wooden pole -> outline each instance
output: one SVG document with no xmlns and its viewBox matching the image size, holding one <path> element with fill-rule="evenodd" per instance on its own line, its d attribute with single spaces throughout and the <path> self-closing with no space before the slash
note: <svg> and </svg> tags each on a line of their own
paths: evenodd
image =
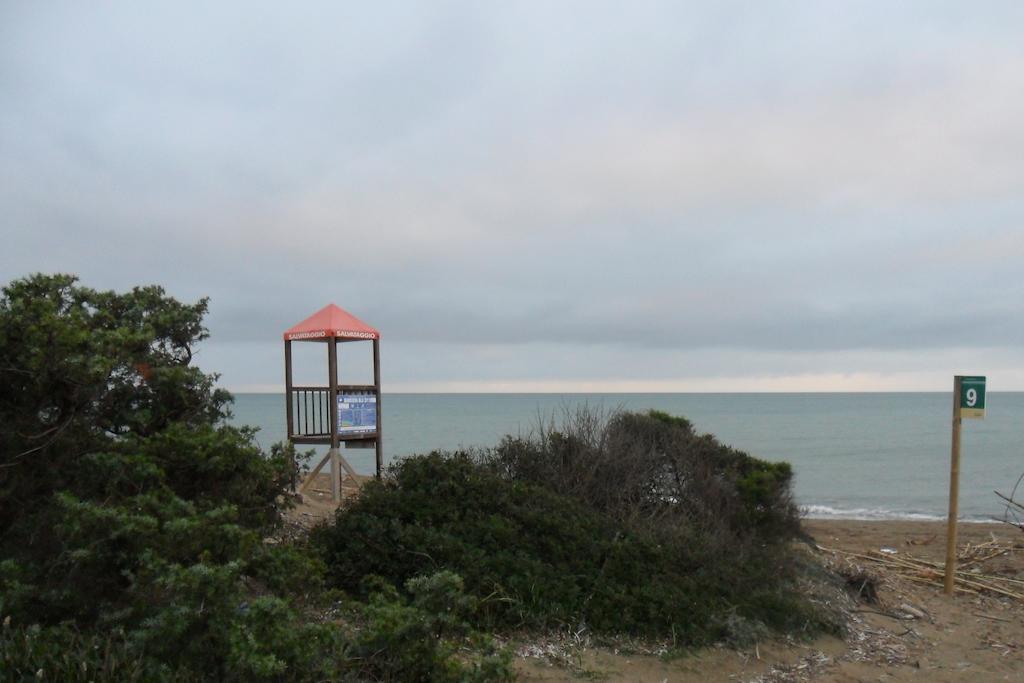
<svg viewBox="0 0 1024 683">
<path fill-rule="evenodd" d="M 382 417 L 381 394 L 379 339 L 373 339 L 373 359 L 374 381 L 376 400 L 376 431 L 377 431 L 375 443 L 376 469 L 376 476 L 379 480 L 381 476 L 382 464 Z"/>
<path fill-rule="evenodd" d="M 330 449 L 331 469 L 331 483 L 332 499 L 335 503 L 339 503 L 341 499 L 340 458 L 339 450 L 338 415 L 337 397 L 338 393 L 337 368 L 337 340 L 333 335 L 328 339 L 329 381 L 330 420 L 331 445 Z"/>
<path fill-rule="evenodd" d="M 285 362 L 285 388 L 287 431 L 287 437 L 290 441 L 293 435 L 293 421 L 292 388 L 293 384 L 292 373 L 292 352 L 290 339 L 284 342 Z M 291 461 L 292 475 L 292 491 L 295 491 L 296 487 L 298 474 L 296 464 L 293 456 Z"/>
<path fill-rule="evenodd" d="M 294 433 L 293 426 L 293 415 L 292 392 L 293 383 L 292 376 L 292 356 L 291 341 L 289 340 L 284 342 L 285 360 L 285 375 L 286 405 L 287 435 L 290 440 Z"/>
<path fill-rule="evenodd" d="M 957 533 L 961 430 L 960 397 L 962 381 L 962 376 L 955 376 L 954 380 L 952 422 L 952 436 L 949 505 L 947 532 L 947 542 L 944 583 L 944 594 L 953 595 L 957 558 Z"/>
</svg>

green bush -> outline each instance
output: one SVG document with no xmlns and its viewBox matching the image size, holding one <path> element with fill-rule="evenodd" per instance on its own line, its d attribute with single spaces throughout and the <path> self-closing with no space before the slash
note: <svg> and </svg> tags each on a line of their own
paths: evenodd
<svg viewBox="0 0 1024 683">
<path fill-rule="evenodd" d="M 699 527 L 710 541 L 719 541 L 732 553 L 746 536 L 754 536 L 757 543 L 791 538 L 799 529 L 799 515 L 791 494 L 792 471 L 788 463 L 769 463 L 727 446 L 708 434 L 698 434 L 688 420 L 657 411 L 644 414 L 622 412 L 606 417 L 585 408 L 566 414 L 563 425 L 543 427 L 535 437 L 506 437 L 497 447 L 480 455 L 483 463 L 507 480 L 534 484 L 576 498 L 593 509 L 606 513 L 627 524 L 674 534 L 676 529 Z"/>
<path fill-rule="evenodd" d="M 509 439 L 485 454 L 412 458 L 395 467 L 388 481 L 369 483 L 358 500 L 305 543 L 266 543 L 278 528 L 286 488 L 296 475 L 296 455 L 289 446 L 260 450 L 251 429 L 227 426 L 231 397 L 191 363 L 194 347 L 207 336 L 201 322 L 207 303 L 181 304 L 153 286 L 116 294 L 79 287 L 74 277 L 37 275 L 10 283 L 0 297 L 0 644 L 0 680 L 291 681 L 321 680 L 478 681 L 510 679 L 509 655 L 477 631 L 485 627 L 587 625 L 597 631 L 676 635 L 687 644 L 734 636 L 746 622 L 793 630 L 817 618 L 791 591 L 785 541 L 796 527 L 788 465 L 764 463 L 695 433 L 687 421 L 659 414 L 616 416 L 605 424 L 584 413 L 569 429 L 544 431 L 538 439 Z M 364 599 L 334 601 L 325 584 Z"/>
<path fill-rule="evenodd" d="M 368 483 L 355 503 L 339 510 L 334 524 L 317 529 L 311 541 L 322 549 L 330 584 L 354 593 L 366 592 L 362 578 L 375 574 L 400 587 L 420 575 L 449 570 L 464 578 L 466 592 L 479 601 L 473 624 L 483 629 L 586 627 L 599 632 L 674 637 L 683 644 L 706 643 L 729 637 L 729 625 L 747 619 L 781 630 L 819 629 L 823 624 L 792 586 L 785 543 L 761 539 L 759 543 L 738 543 L 735 556 L 721 555 L 720 541 L 708 538 L 705 527 L 691 526 L 665 533 L 597 511 L 583 502 L 539 486 L 499 476 L 488 457 L 435 453 L 406 459 L 392 467 L 386 480 Z"/>
<path fill-rule="evenodd" d="M 579 580 L 586 569 L 601 561 L 601 545 L 615 535 L 611 525 L 573 501 L 539 488 L 503 482 L 464 455 L 449 457 L 436 454 L 404 460 L 392 470 L 392 480 L 366 483 L 356 503 L 341 509 L 333 525 L 316 529 L 312 541 L 322 547 L 330 581 L 339 588 L 364 593 L 363 576 L 378 575 L 400 586 L 423 574 L 450 568 L 464 578 L 467 590 L 479 599 L 477 622 L 481 627 L 532 625 L 567 622 L 575 617 L 574 609 L 586 596 L 586 585 Z"/>
<path fill-rule="evenodd" d="M 78 653 L 86 669 L 73 675 L 108 679 L 211 678 L 226 680 L 330 678 L 345 651 L 338 629 L 309 625 L 287 600 L 320 577 L 323 565 L 300 548 L 266 546 L 262 539 L 278 525 L 283 492 L 294 471 L 294 452 L 278 446 L 267 455 L 255 443 L 253 430 L 226 425 L 231 396 L 213 387 L 215 379 L 191 365 L 193 349 L 206 335 L 201 322 L 207 302 L 185 305 L 165 296 L 159 287 L 137 288 L 128 293 L 101 292 L 78 286 L 72 276 L 36 276 L 9 284 L 0 299 L 0 437 L 0 614 L 10 624 L 4 634 L 4 677 L 20 677 L 10 671 L 53 671 L 56 678 L 73 677 L 64 651 Z"/>
<path fill-rule="evenodd" d="M 68 625 L 42 627 L 38 625 L 24 626 L 12 625 L 8 617 L 0 631 L 0 681 L 22 681 L 37 680 L 76 683 L 90 683 L 106 681 L 141 682 L 168 680 L 169 676 L 152 661 L 144 657 L 130 645 L 123 633 L 114 631 L 97 632 L 89 631 L 83 633 Z"/>
<path fill-rule="evenodd" d="M 324 564 L 304 543 L 268 544 L 263 540 L 277 530 L 287 484 L 295 478 L 295 452 L 277 445 L 268 454 L 255 445 L 253 429 L 228 427 L 230 395 L 214 388 L 215 378 L 191 365 L 193 349 L 207 335 L 201 324 L 207 302 L 186 305 L 166 296 L 159 287 L 137 288 L 128 293 L 100 292 L 79 286 L 72 276 L 36 276 L 10 283 L 0 300 L 0 494 L 0 680 L 139 681 L 505 680 L 509 657 L 463 627 L 462 611 L 472 606 L 459 592 L 458 578 L 445 574 L 408 583 L 411 600 L 374 597 L 365 608 L 346 602 L 339 608 L 362 626 L 358 630 L 321 618 L 329 595 L 322 593 Z M 416 662 L 390 650 L 394 646 L 418 655 Z"/>
<path fill-rule="evenodd" d="M 510 653 L 497 647 L 493 640 L 472 630 L 469 623 L 476 608 L 476 600 L 464 593 L 462 578 L 450 572 L 440 572 L 432 575 L 416 577 L 406 582 L 405 588 L 409 598 L 405 599 L 390 585 L 383 581 L 366 582 L 374 587 L 361 613 L 364 621 L 353 643 L 352 660 L 362 662 L 359 674 L 376 680 L 429 681 L 436 683 L 471 683 L 487 681 L 509 681 L 513 679 Z"/>
</svg>

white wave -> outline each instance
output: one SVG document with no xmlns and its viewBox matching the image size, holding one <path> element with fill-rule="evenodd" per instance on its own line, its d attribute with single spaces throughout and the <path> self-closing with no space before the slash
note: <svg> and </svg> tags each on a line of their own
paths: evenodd
<svg viewBox="0 0 1024 683">
<path fill-rule="evenodd" d="M 811 519 L 839 519 L 869 521 L 878 520 L 931 521 L 946 521 L 946 515 L 909 511 L 890 510 L 883 508 L 837 508 L 825 505 L 816 505 L 812 504 L 800 506 L 801 516 Z M 994 521 L 990 518 L 965 517 L 960 519 L 961 522 L 979 522 Z"/>
</svg>

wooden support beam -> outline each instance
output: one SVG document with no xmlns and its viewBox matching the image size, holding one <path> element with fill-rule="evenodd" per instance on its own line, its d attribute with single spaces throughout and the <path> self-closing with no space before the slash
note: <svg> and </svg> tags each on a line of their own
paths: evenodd
<svg viewBox="0 0 1024 683">
<path fill-rule="evenodd" d="M 379 339 L 373 339 L 373 356 L 374 388 L 376 399 L 376 438 L 375 445 L 376 477 L 380 479 L 382 468 L 382 442 L 383 438 L 382 429 L 382 409 L 381 390 L 380 367 Z"/>
<path fill-rule="evenodd" d="M 285 388 L 287 431 L 287 437 L 290 441 L 293 435 L 293 415 L 292 392 L 292 352 L 290 340 L 284 340 L 285 366 Z M 290 464 L 292 472 L 291 481 L 291 490 L 296 491 L 298 471 L 293 453 Z"/>
<path fill-rule="evenodd" d="M 293 401 L 292 392 L 293 388 L 292 361 L 292 355 L 291 340 L 284 341 L 285 361 L 285 379 L 286 401 L 287 436 L 290 438 L 294 435 L 293 420 Z"/>
<path fill-rule="evenodd" d="M 337 365 L 337 343 L 336 338 L 332 336 L 328 342 L 329 388 L 328 400 L 330 401 L 330 421 L 331 447 L 330 451 L 331 467 L 331 482 L 332 498 L 335 503 L 339 503 L 341 499 L 341 487 L 339 453 L 338 422 L 338 408 L 337 404 L 338 388 Z"/>
<path fill-rule="evenodd" d="M 354 469 L 344 456 L 339 453 L 339 463 L 342 469 L 348 474 L 349 478 L 356 482 L 357 479 L 357 475 Z"/>
<path fill-rule="evenodd" d="M 354 469 L 347 460 L 341 455 L 339 451 L 333 449 L 323 457 L 315 468 L 309 472 L 298 489 L 298 493 L 304 493 L 307 488 L 312 484 L 328 462 L 331 462 L 333 468 L 336 457 L 339 470 L 344 470 L 353 483 L 358 484 L 358 477 Z"/>
<path fill-rule="evenodd" d="M 329 460 L 331 458 L 329 453 L 323 457 L 319 463 L 306 477 L 299 489 L 299 493 L 304 493 L 305 489 L 313 482 Z"/>
</svg>

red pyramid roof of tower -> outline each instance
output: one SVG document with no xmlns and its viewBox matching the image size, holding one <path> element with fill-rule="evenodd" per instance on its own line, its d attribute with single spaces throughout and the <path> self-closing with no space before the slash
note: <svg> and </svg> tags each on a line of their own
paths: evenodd
<svg viewBox="0 0 1024 683">
<path fill-rule="evenodd" d="M 347 339 L 370 339 L 375 340 L 380 338 L 379 331 L 360 320 L 348 312 L 332 303 L 287 330 L 283 334 L 283 339 L 287 341 L 321 341 L 331 337 Z"/>
</svg>

